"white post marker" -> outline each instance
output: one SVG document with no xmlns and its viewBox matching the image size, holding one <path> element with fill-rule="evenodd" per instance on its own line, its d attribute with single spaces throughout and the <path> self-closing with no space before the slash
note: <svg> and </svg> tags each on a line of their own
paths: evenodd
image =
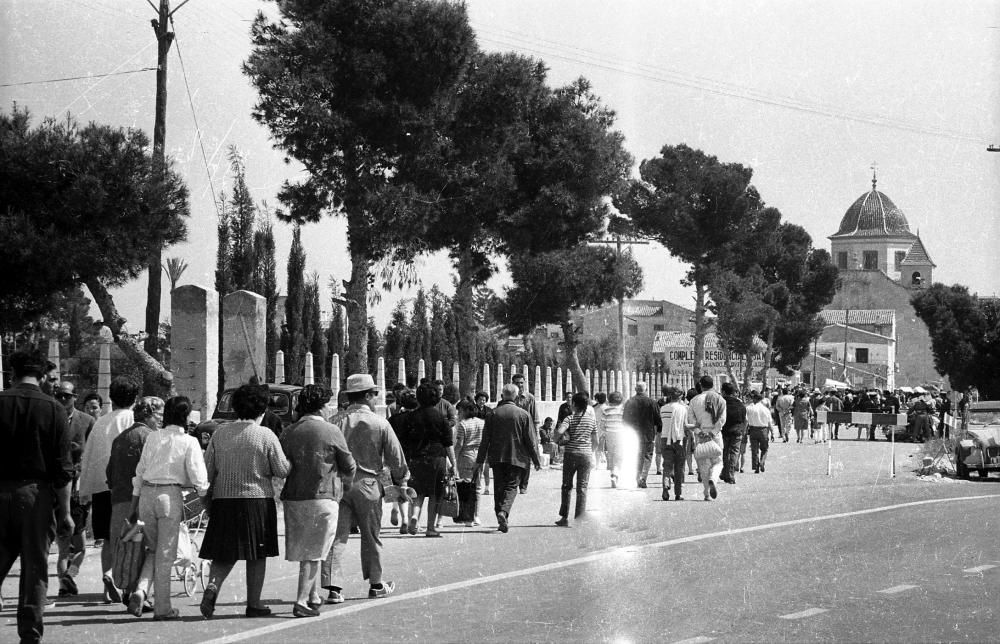
<svg viewBox="0 0 1000 644">
<path fill-rule="evenodd" d="M 285 382 L 285 365 L 284 352 L 281 350 L 277 350 L 275 358 L 275 382 L 279 384 Z"/>
<path fill-rule="evenodd" d="M 821 428 L 822 436 L 824 438 L 826 437 L 827 413 L 826 411 L 817 411 L 817 421 Z M 827 475 L 832 477 L 832 439 L 828 441 L 828 452 Z"/>
<path fill-rule="evenodd" d="M 487 395 L 487 399 L 490 400 L 491 398 L 491 390 L 490 367 L 488 363 L 483 364 L 482 385 L 482 389 Z"/>
<path fill-rule="evenodd" d="M 397 383 L 406 384 L 405 358 L 399 358 L 397 368 Z"/>
<path fill-rule="evenodd" d="M 305 356 L 304 377 L 303 381 L 304 385 L 310 385 L 314 384 L 314 360 L 312 352 L 307 352 Z"/>
</svg>

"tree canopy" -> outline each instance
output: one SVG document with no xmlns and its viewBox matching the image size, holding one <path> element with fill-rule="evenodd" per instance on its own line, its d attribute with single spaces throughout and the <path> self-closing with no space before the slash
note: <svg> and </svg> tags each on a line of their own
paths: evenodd
<svg viewBox="0 0 1000 644">
<path fill-rule="evenodd" d="M 0 236 L 5 242 L 5 252 L 0 254 L 0 307 L 29 316 L 43 311 L 51 295 L 85 283 L 119 345 L 128 356 L 141 364 L 148 378 L 169 391 L 173 378 L 129 334 L 108 290 L 138 278 L 154 248 L 169 246 L 184 239 L 189 208 L 187 187 L 170 167 L 162 174 L 154 169 L 148 137 L 141 130 L 117 128 L 94 123 L 81 127 L 71 118 L 61 121 L 49 118 L 32 128 L 29 112 L 14 105 L 12 112 L 0 114 Z"/>
</svg>

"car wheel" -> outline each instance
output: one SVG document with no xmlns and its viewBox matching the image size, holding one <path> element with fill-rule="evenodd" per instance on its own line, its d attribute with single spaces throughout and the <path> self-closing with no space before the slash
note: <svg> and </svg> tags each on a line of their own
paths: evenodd
<svg viewBox="0 0 1000 644">
<path fill-rule="evenodd" d="M 985 469 L 978 469 L 977 471 L 980 479 L 986 479 L 988 476 L 988 471 Z"/>
</svg>

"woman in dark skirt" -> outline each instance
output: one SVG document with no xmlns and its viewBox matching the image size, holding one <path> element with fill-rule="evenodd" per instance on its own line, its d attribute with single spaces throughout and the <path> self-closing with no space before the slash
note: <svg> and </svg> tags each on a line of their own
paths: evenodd
<svg viewBox="0 0 1000 644">
<path fill-rule="evenodd" d="M 220 425 L 213 434 L 205 455 L 211 496 L 210 520 L 200 551 L 200 557 L 212 561 L 209 581 L 200 604 L 201 613 L 206 618 L 212 618 L 220 588 L 238 559 L 246 561 L 247 603 L 245 613 L 248 618 L 270 615 L 270 609 L 262 605 L 260 599 L 266 571 L 266 557 L 278 556 L 277 516 L 271 477 L 285 478 L 291 469 L 277 438 L 271 430 L 260 425 L 269 397 L 266 388 L 256 385 L 244 385 L 233 393 L 232 404 L 239 420 Z"/>
<path fill-rule="evenodd" d="M 442 400 L 434 384 L 425 384 L 416 389 L 419 408 L 407 414 L 406 421 L 401 428 L 401 442 L 410 472 L 409 486 L 416 491 L 417 497 L 410 505 L 408 528 L 409 534 L 416 534 L 424 497 L 428 500 L 426 537 L 441 537 L 435 526 L 438 502 L 444 494 L 446 480 L 455 467 L 455 455 L 451 428 L 445 417 L 435 406 Z"/>
</svg>

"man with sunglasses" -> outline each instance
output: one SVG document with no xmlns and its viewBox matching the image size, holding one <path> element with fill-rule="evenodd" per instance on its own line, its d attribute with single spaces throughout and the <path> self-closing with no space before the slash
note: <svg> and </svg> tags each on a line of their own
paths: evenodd
<svg viewBox="0 0 1000 644">
<path fill-rule="evenodd" d="M 54 396 L 67 411 L 71 450 L 71 456 L 74 468 L 74 472 L 71 490 L 70 509 L 75 526 L 74 533 L 59 535 L 57 543 L 58 548 L 57 572 L 60 584 L 58 593 L 60 597 L 78 595 L 78 589 L 74 578 L 79 572 L 85 556 L 85 543 L 84 536 L 91 504 L 81 504 L 78 491 L 81 458 L 86 440 L 96 420 L 92 416 L 77 409 L 75 405 L 77 398 L 74 383 L 67 381 L 61 381 L 54 387 Z"/>
</svg>

